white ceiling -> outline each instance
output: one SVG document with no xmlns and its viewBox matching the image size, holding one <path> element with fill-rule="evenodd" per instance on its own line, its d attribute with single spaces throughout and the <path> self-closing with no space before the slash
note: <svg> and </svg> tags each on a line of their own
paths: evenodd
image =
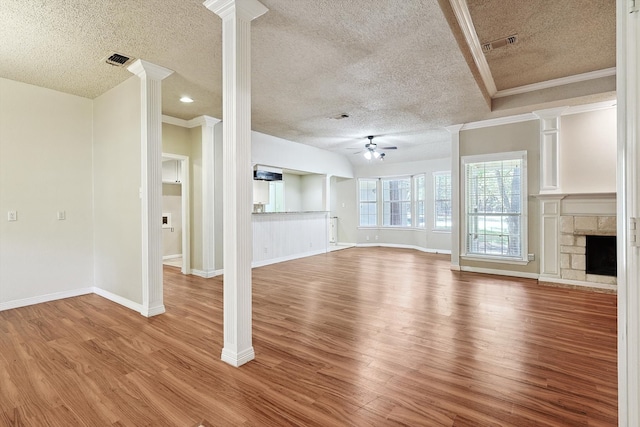
<svg viewBox="0 0 640 427">
<path fill-rule="evenodd" d="M 499 99 L 490 99 L 470 45 L 453 12 L 455 4 L 467 9 L 479 42 L 518 33 L 518 44 L 488 53 L 484 59 L 499 90 L 615 67 L 615 0 L 539 0 L 525 4 L 520 0 L 468 0 L 423 1 L 358 0 L 348 1 L 310 0 L 261 0 L 270 11 L 252 23 L 253 130 L 345 154 L 356 164 L 365 160 L 352 149 L 366 144 L 366 135 L 375 135 L 378 144 L 398 146 L 398 150 L 387 152 L 386 162 L 448 157 L 450 140 L 445 126 L 524 112 L 546 106 L 571 105 L 614 98 L 610 80 L 545 90 Z M 117 1 L 61 0 L 2 0 L 0 11 L 0 76 L 93 99 L 132 76 L 127 70 L 106 65 L 103 60 L 112 50 L 175 70 L 163 83 L 163 114 L 187 120 L 202 115 L 221 118 L 221 20 L 202 5 L 202 0 L 121 0 Z M 196 101 L 185 105 L 177 100 L 187 94 Z M 345 112 L 350 118 L 339 120 L 333 118 Z"/>
</svg>

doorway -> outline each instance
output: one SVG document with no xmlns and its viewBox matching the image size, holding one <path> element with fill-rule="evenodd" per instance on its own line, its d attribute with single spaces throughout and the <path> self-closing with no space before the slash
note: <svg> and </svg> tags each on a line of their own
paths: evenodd
<svg viewBox="0 0 640 427">
<path fill-rule="evenodd" d="M 189 184 L 189 157 L 175 154 L 162 153 L 162 216 L 163 264 L 173 266 L 180 267 L 182 274 L 190 274 L 190 237 Z"/>
</svg>

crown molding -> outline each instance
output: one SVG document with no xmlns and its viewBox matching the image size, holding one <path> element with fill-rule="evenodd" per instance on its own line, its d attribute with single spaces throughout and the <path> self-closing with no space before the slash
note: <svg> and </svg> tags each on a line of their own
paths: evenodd
<svg viewBox="0 0 640 427">
<path fill-rule="evenodd" d="M 222 120 L 207 115 L 197 117 L 190 120 L 186 120 L 166 115 L 162 115 L 162 122 L 169 124 L 186 128 L 194 128 L 200 126 L 213 126 Z"/>
<path fill-rule="evenodd" d="M 536 83 L 517 87 L 498 91 L 493 96 L 493 98 L 499 98 L 521 94 L 556 87 L 562 86 L 574 83 L 582 82 L 616 75 L 616 67 L 605 69 L 559 78 Z"/>
<path fill-rule="evenodd" d="M 581 113 L 607 109 L 616 108 L 617 104 L 617 99 L 606 101 L 590 104 L 578 105 L 567 108 L 565 112 L 561 115 L 568 115 Z"/>
<path fill-rule="evenodd" d="M 534 120 L 538 120 L 538 117 L 533 113 L 528 113 L 524 114 L 497 118 L 467 123 L 462 126 L 461 130 L 466 130 L 477 129 L 502 125 L 517 123 Z"/>
<path fill-rule="evenodd" d="M 491 72 L 476 32 L 467 4 L 465 0 L 451 0 L 450 2 L 458 23 L 462 31 L 473 58 L 478 68 L 481 77 L 484 83 L 485 87 L 491 98 L 498 92 Z"/>
<path fill-rule="evenodd" d="M 516 123 L 534 120 L 538 120 L 541 118 L 563 116 L 588 112 L 602 110 L 616 107 L 616 100 L 599 102 L 569 107 L 561 107 L 543 110 L 539 110 L 529 113 L 490 119 L 467 123 L 463 124 L 460 130 L 468 130 Z M 444 129 L 454 128 L 451 126 Z"/>
</svg>

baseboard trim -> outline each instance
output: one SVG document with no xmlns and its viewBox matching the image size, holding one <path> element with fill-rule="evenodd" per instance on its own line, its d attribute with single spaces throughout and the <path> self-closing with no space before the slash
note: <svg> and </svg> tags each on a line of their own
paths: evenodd
<svg viewBox="0 0 640 427">
<path fill-rule="evenodd" d="M 92 286 L 87 288 L 83 288 L 60 292 L 44 295 L 32 297 L 0 303 L 0 311 L 3 311 L 47 302 L 90 294 L 94 293 Z"/>
<path fill-rule="evenodd" d="M 255 357 L 255 353 L 253 347 L 251 347 L 239 353 L 237 353 L 229 350 L 223 347 L 221 358 L 222 361 L 231 365 L 235 367 L 238 367 L 254 359 Z"/>
<path fill-rule="evenodd" d="M 93 288 L 93 293 L 111 301 L 118 304 L 137 312 L 142 314 L 143 308 L 142 304 L 136 303 L 130 300 L 118 295 L 112 293 L 103 289 L 96 287 Z"/>
<path fill-rule="evenodd" d="M 255 268 L 287 261 L 312 256 L 323 254 L 327 253 L 327 249 L 322 249 L 320 250 L 312 251 L 281 257 L 258 261 L 252 263 L 252 268 Z"/>
<path fill-rule="evenodd" d="M 506 276 L 530 279 L 539 279 L 539 273 L 517 272 L 519 271 L 505 270 L 491 269 L 466 266 L 460 266 L 460 271 L 487 274 Z"/>
<path fill-rule="evenodd" d="M 428 253 L 441 254 L 446 254 L 450 255 L 452 250 L 440 249 L 426 248 L 414 245 L 395 244 L 377 243 L 372 244 L 368 243 L 364 244 L 356 244 L 357 247 L 385 247 L 392 248 L 409 249 L 413 249 L 419 251 Z"/>
<path fill-rule="evenodd" d="M 173 255 L 167 255 L 163 256 L 162 260 L 167 260 L 171 259 L 180 258 L 182 257 L 182 254 L 175 254 Z"/>
<path fill-rule="evenodd" d="M 202 278 L 209 279 L 207 278 L 212 278 L 221 274 L 222 274 L 223 270 L 205 270 L 191 269 L 190 275 L 191 274 Z"/>
<path fill-rule="evenodd" d="M 143 307 L 143 308 L 140 312 L 143 316 L 147 317 L 147 318 L 162 314 L 166 312 L 165 306 L 163 304 L 158 306 L 152 307 Z"/>
<path fill-rule="evenodd" d="M 617 291 L 617 285 L 605 284 L 592 282 L 580 281 L 565 279 L 548 277 L 544 277 L 540 276 L 538 280 L 542 283 L 558 284 L 579 287 L 598 289 L 612 291 Z"/>
</svg>

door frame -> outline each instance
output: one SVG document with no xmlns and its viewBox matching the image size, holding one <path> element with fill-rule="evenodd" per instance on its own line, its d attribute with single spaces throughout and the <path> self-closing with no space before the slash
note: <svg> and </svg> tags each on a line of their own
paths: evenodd
<svg viewBox="0 0 640 427">
<path fill-rule="evenodd" d="M 182 220 L 181 224 L 182 228 L 182 263 L 181 272 L 186 275 L 191 274 L 190 249 L 190 200 L 189 196 L 190 192 L 189 169 L 189 157 L 181 155 L 162 152 L 162 160 L 167 159 L 176 160 L 180 162 L 181 202 Z"/>
</svg>

